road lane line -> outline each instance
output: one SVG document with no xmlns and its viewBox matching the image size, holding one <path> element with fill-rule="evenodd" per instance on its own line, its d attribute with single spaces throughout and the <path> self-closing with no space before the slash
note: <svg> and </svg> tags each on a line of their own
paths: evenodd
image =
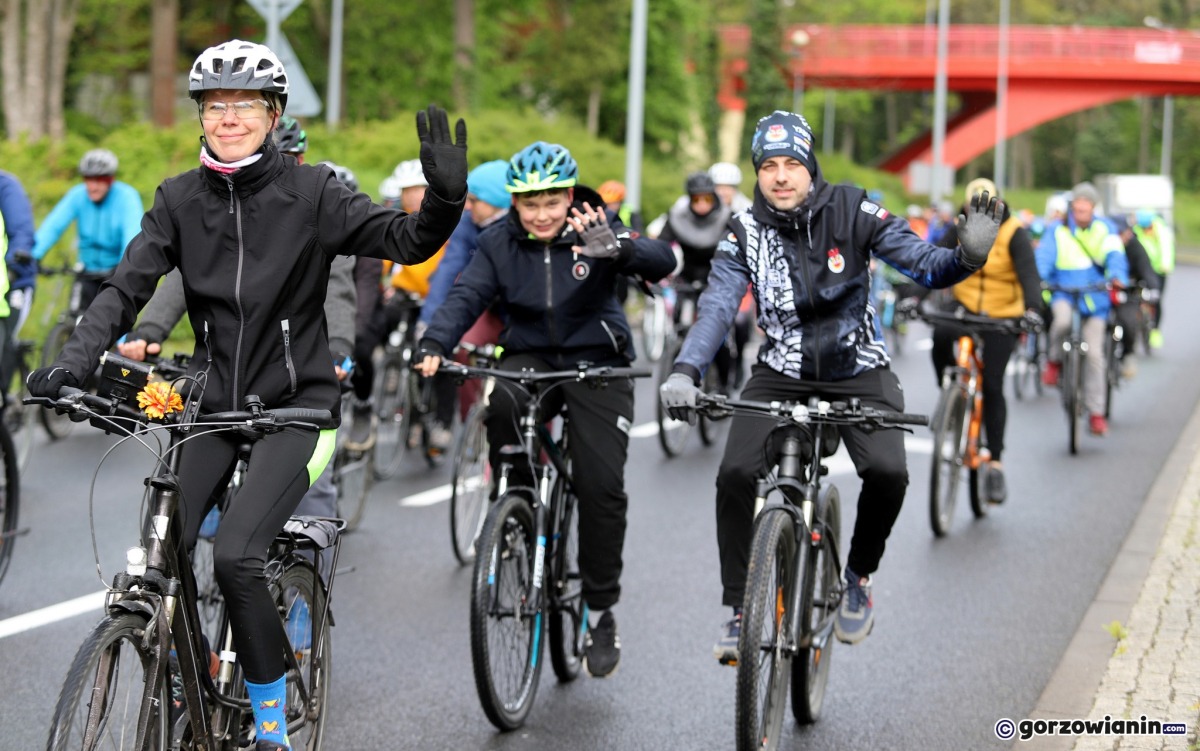
<svg viewBox="0 0 1200 751">
<path fill-rule="evenodd" d="M 100 613 L 103 609 L 106 595 L 106 591 L 99 591 L 0 621 L 0 639 L 89 612 Z"/>
</svg>

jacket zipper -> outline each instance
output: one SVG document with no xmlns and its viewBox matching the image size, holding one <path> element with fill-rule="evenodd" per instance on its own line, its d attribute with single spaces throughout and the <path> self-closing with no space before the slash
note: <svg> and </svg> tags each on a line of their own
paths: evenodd
<svg viewBox="0 0 1200 751">
<path fill-rule="evenodd" d="M 290 328 L 289 319 L 282 319 L 281 324 L 283 335 L 285 362 L 289 375 L 291 389 L 291 393 L 294 395 L 297 389 L 297 377 L 290 350 Z"/>
<path fill-rule="evenodd" d="M 816 327 L 816 341 L 813 349 L 815 364 L 815 374 L 814 379 L 819 381 L 821 372 L 820 363 L 821 332 L 822 326 L 816 311 L 815 299 L 813 295 L 812 275 L 809 266 L 809 251 L 814 250 L 811 231 L 812 215 L 811 208 L 808 213 L 808 220 L 806 228 L 806 233 L 809 245 L 808 251 L 801 248 L 798 256 L 809 302 L 814 314 L 814 319 Z M 793 222 L 797 245 L 802 240 L 798 222 L 794 217 Z"/>
<path fill-rule="evenodd" d="M 229 211 L 230 215 L 234 213 L 234 202 L 235 204 L 234 186 L 232 180 L 227 176 L 225 177 L 229 191 L 230 198 Z"/>
<path fill-rule="evenodd" d="M 226 179 L 230 187 L 231 197 L 234 202 L 231 206 L 231 212 L 234 204 L 237 206 L 236 219 L 238 242 L 238 260 L 235 284 L 235 300 L 238 317 L 238 331 L 232 377 L 231 409 L 240 409 L 239 390 L 240 357 L 244 333 L 244 313 L 240 295 L 244 255 L 244 244 L 240 210 L 240 202 L 233 191 L 232 181 L 227 177 Z"/>
<path fill-rule="evenodd" d="M 544 249 L 544 263 L 546 282 L 546 311 L 548 332 L 550 340 L 551 346 L 557 346 L 558 344 L 554 329 L 553 302 L 552 282 L 553 272 L 551 260 L 551 252 L 550 245 L 547 244 Z"/>
</svg>

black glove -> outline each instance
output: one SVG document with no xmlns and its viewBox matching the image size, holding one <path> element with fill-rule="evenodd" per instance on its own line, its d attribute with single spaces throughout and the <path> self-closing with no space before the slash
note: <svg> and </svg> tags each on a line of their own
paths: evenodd
<svg viewBox="0 0 1200 751">
<path fill-rule="evenodd" d="M 12 262 L 18 264 L 24 264 L 32 262 L 34 259 L 31 253 L 27 250 L 14 250 L 12 254 Z"/>
<path fill-rule="evenodd" d="M 61 390 L 64 386 L 79 388 L 79 382 L 71 372 L 60 366 L 50 366 L 37 369 L 31 372 L 27 378 L 27 386 L 31 396 L 46 398 L 57 399 Z"/>
<path fill-rule="evenodd" d="M 660 402 L 671 418 L 679 420 L 687 420 L 689 424 L 695 424 L 697 419 L 695 409 L 697 402 L 697 398 L 701 391 L 694 383 L 690 377 L 682 373 L 672 373 L 660 387 Z"/>
<path fill-rule="evenodd" d="M 1034 331 L 1041 331 L 1045 325 L 1044 317 L 1035 309 L 1028 309 L 1024 314 L 1023 319 L 1028 329 Z"/>
<path fill-rule="evenodd" d="M 431 189 L 441 198 L 454 201 L 463 197 L 467 190 L 467 134 L 465 122 L 461 118 L 457 121 L 455 142 L 451 142 L 446 110 L 431 104 L 425 112 L 417 111 L 417 129 L 420 142 L 420 159 L 424 175 Z"/>
<path fill-rule="evenodd" d="M 956 223 L 956 227 L 959 243 L 957 258 L 963 266 L 973 271 L 979 269 L 986 263 L 990 250 L 996 239 L 1003 218 L 1004 204 L 996 197 L 989 198 L 988 193 L 984 191 L 972 197 L 970 207 L 966 215 L 960 214 Z"/>
</svg>

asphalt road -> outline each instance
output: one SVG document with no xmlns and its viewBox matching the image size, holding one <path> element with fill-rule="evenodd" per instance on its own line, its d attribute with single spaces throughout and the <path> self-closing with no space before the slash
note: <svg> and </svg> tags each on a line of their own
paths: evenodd
<svg viewBox="0 0 1200 751">
<path fill-rule="evenodd" d="M 824 714 L 816 725 L 798 729 L 789 717 L 787 747 L 811 749 L 955 749 L 1001 747 L 992 730 L 997 719 L 1026 717 L 1076 629 L 1162 462 L 1196 404 L 1200 386 L 1200 341 L 1187 333 L 1200 312 L 1200 268 L 1178 269 L 1167 300 L 1166 345 L 1116 397 L 1109 437 L 1084 437 L 1080 455 L 1068 455 L 1066 424 L 1055 395 L 1010 402 L 1007 466 L 1011 499 L 984 521 L 973 521 L 964 494 L 950 536 L 935 541 L 928 524 L 928 430 L 909 438 L 911 485 L 874 588 L 877 622 L 872 636 L 857 647 L 836 646 Z M 559 685 L 547 668 L 526 728 L 500 735 L 487 723 L 475 695 L 468 646 L 469 570 L 458 568 L 450 552 L 447 504 L 409 505 L 404 500 L 447 482 L 448 469 L 432 471 L 410 462 L 398 478 L 375 486 L 362 529 L 347 538 L 334 598 L 334 685 L 326 749 L 731 749 L 735 671 L 717 665 L 710 650 L 722 619 L 714 529 L 713 482 L 720 451 L 695 444 L 681 458 L 665 461 L 651 430 L 633 439 L 627 477 L 631 503 L 623 597 L 616 610 L 624 657 L 616 677 Z M 32 532 L 20 539 L 0 599 L 0 749 L 26 750 L 43 747 L 54 702 L 72 656 L 100 615 L 90 518 L 107 581 L 137 536 L 142 477 L 151 463 L 144 450 L 122 447 L 101 466 L 89 512 L 89 486 L 111 440 L 85 425 L 63 442 L 40 444 L 25 477 L 22 521 Z M 915 326 L 895 367 L 907 389 L 908 411 L 929 412 L 935 399 L 934 380 L 920 325 Z M 852 527 L 858 483 L 843 456 L 835 459 L 832 477 L 842 491 L 845 538 Z M 653 421 L 652 387 L 640 385 L 637 426 Z M 92 594 L 73 616 L 29 613 Z"/>
</svg>

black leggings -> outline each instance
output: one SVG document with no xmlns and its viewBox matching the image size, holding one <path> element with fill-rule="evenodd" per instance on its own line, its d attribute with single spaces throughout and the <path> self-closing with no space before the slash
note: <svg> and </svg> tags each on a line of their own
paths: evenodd
<svg viewBox="0 0 1200 751">
<path fill-rule="evenodd" d="M 634 402 L 632 382 L 628 379 L 612 381 L 602 388 L 592 388 L 587 384 L 573 383 L 555 388 L 542 402 L 544 419 L 551 419 L 560 412 L 565 401 L 570 417 L 569 438 L 573 477 L 579 500 L 579 560 L 584 601 L 593 611 L 609 608 L 619 600 L 628 498 L 624 488 L 624 474 Z M 499 450 L 503 445 L 520 444 L 519 417 L 524 398 L 514 385 L 498 380 L 490 396 L 486 422 L 493 466 L 499 467 Z M 508 370 L 527 368 L 540 371 L 554 370 L 545 361 L 530 355 L 508 356 L 499 367 Z M 530 485 L 532 479 L 527 468 L 515 468 L 509 483 Z"/>
<path fill-rule="evenodd" d="M 755 416 L 734 415 L 717 478 L 716 513 L 724 606 L 742 606 L 753 530 L 756 480 L 768 470 L 763 445 L 775 423 Z M 846 565 L 862 577 L 877 571 L 887 539 L 901 509 L 908 481 L 903 433 L 898 430 L 881 430 L 869 433 L 848 426 L 839 431 L 862 482 L 855 525 Z M 905 404 L 897 376 L 888 369 L 869 370 L 853 378 L 836 382 L 801 381 L 781 374 L 760 363 L 755 365 L 740 398 L 755 401 L 785 400 L 806 402 L 812 394 L 833 400 L 857 395 L 865 406 L 900 411 Z"/>
<path fill-rule="evenodd" d="M 311 485 L 309 465 L 317 449 L 319 433 L 290 427 L 254 443 L 242 487 L 223 512 L 213 548 L 215 578 L 228 607 L 236 650 L 248 681 L 269 684 L 284 674 L 282 631 L 277 627 L 279 617 L 263 574 L 269 547 Z M 182 491 L 181 508 L 187 550 L 193 550 L 203 518 L 224 491 L 235 468 L 240 438 L 227 432 L 201 433 L 183 444 L 179 480 Z M 313 480 L 329 461 L 327 457 L 313 468 Z"/>
<path fill-rule="evenodd" d="M 1007 406 L 1003 387 L 1006 368 L 1017 342 L 1016 335 L 1000 332 L 985 332 L 980 335 L 983 343 L 983 423 L 987 446 L 992 460 L 1000 461 L 1003 453 L 1007 414 Z M 941 375 L 946 367 L 954 364 L 954 344 L 962 333 L 961 328 L 939 325 L 934 328 L 933 335 L 932 359 L 937 383 L 941 384 Z"/>
</svg>

